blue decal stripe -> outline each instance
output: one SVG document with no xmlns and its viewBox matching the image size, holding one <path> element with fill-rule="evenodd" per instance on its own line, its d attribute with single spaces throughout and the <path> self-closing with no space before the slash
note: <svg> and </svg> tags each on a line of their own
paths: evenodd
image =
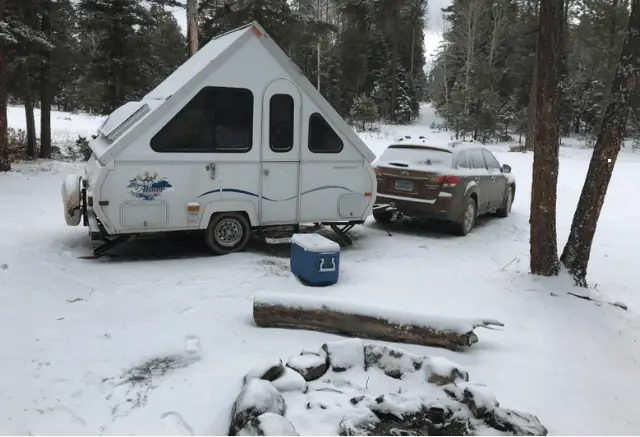
<svg viewBox="0 0 640 437">
<path fill-rule="evenodd" d="M 230 192 L 235 193 L 242 194 L 254 197 L 260 197 L 258 194 L 251 192 L 243 190 L 230 188 L 225 188 L 221 189 L 217 189 L 203 193 L 197 197 L 199 198 L 210 194 Z M 302 192 L 301 195 L 303 195 L 311 193 L 328 189 L 340 189 L 356 194 L 355 192 L 347 188 L 342 186 L 332 185 L 323 186 Z M 269 201 L 276 202 L 282 202 L 291 200 L 295 199 L 297 195 L 289 198 L 278 200 L 273 199 L 269 198 L 263 196 L 262 198 Z"/>
</svg>

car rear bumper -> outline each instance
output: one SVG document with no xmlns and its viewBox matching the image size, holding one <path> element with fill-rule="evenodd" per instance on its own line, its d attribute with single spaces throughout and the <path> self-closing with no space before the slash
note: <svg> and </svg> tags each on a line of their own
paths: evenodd
<svg viewBox="0 0 640 437">
<path fill-rule="evenodd" d="M 392 195 L 378 193 L 375 203 L 377 205 L 392 204 L 396 210 L 406 216 L 440 220 L 454 221 L 458 220 L 460 214 L 453 201 L 454 197 L 444 197 L 447 193 L 441 193 L 439 197 L 431 201 L 420 199 L 415 199 Z"/>
</svg>

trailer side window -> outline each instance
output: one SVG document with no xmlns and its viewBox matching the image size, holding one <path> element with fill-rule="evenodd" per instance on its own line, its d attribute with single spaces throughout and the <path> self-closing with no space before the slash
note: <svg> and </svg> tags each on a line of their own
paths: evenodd
<svg viewBox="0 0 640 437">
<path fill-rule="evenodd" d="M 275 94 L 270 98 L 269 123 L 270 147 L 275 152 L 288 152 L 293 148 L 294 138 L 294 101 L 291 95 L 285 94 Z"/>
<path fill-rule="evenodd" d="M 166 153 L 239 153 L 248 152 L 252 148 L 253 134 L 253 94 L 249 89 L 217 87 L 205 87 L 189 102 L 151 139 L 151 149 L 157 152 Z"/>
<path fill-rule="evenodd" d="M 343 147 L 343 143 L 341 139 L 326 121 L 320 113 L 314 113 L 310 116 L 309 123 L 308 145 L 310 152 L 317 153 L 338 153 L 342 151 Z"/>
</svg>

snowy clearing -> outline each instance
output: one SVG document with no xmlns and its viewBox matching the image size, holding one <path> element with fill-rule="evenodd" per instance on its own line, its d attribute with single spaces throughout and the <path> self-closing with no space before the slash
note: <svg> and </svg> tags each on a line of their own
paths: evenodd
<svg viewBox="0 0 640 437">
<path fill-rule="evenodd" d="M 243 376 L 259 361 L 290 357 L 307 347 L 342 338 L 315 332 L 257 328 L 251 320 L 252 300 L 257 292 L 278 292 L 362 301 L 372 305 L 447 317 L 491 317 L 506 324 L 500 332 L 483 330 L 478 343 L 463 353 L 409 345 L 398 346 L 414 355 L 444 357 L 462 365 L 477 382 L 488 386 L 504 406 L 536 415 L 552 434 L 635 434 L 640 427 L 637 394 L 640 390 L 640 293 L 640 229 L 637 225 L 640 209 L 634 202 L 640 182 L 640 155 L 626 148 L 619 156 L 601 216 L 589 267 L 590 296 L 605 302 L 624 301 L 629 310 L 579 299 L 566 292 L 579 292 L 567 277 L 543 279 L 528 275 L 529 233 L 528 227 L 532 154 L 508 152 L 509 144 L 489 146 L 501 163 L 509 164 L 519 183 L 511 215 L 505 219 L 481 217 L 472 233 L 462 239 L 442 232 L 436 227 L 407 221 L 391 226 L 392 237 L 371 220 L 353 230 L 354 246 L 342 249 L 339 284 L 321 289 L 304 287 L 289 273 L 288 245 L 253 245 L 247 252 L 212 258 L 199 240 L 148 241 L 138 249 L 154 256 L 152 260 L 82 260 L 92 249 L 85 227 L 71 228 L 64 224 L 60 188 L 65 174 L 82 164 L 45 161 L 15 164 L 13 173 L 0 175 L 0 344 L 0 373 L 5 376 L 0 383 L 0 429 L 7 434 L 227 434 L 233 404 L 243 384 Z M 563 247 L 592 152 L 580 148 L 581 142 L 568 140 L 561 150 L 558 201 L 558 242 Z M 377 156 L 399 135 L 424 136 L 438 145 L 450 141 L 450 133 L 432 131 L 433 112 L 425 105 L 422 120 L 410 127 L 381 126 L 380 132 L 361 135 Z M 102 120 L 82 115 L 54 115 L 54 137 L 91 134 Z M 22 111 L 11 107 L 9 126 L 20 127 Z"/>
</svg>

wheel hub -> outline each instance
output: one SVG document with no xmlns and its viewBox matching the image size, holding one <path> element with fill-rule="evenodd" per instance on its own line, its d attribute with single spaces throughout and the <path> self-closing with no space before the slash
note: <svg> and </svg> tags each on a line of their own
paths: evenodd
<svg viewBox="0 0 640 437">
<path fill-rule="evenodd" d="M 227 218 L 220 221 L 215 227 L 214 234 L 215 239 L 218 244 L 225 247 L 232 247 L 239 243 L 243 236 L 242 224 L 235 219 Z"/>
</svg>

